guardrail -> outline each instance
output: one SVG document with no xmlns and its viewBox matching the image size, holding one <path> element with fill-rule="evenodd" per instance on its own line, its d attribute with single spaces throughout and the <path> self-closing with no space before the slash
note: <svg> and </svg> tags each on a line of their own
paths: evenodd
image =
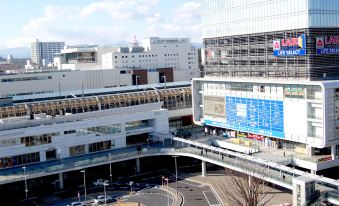
<svg viewBox="0 0 339 206">
<path fill-rule="evenodd" d="M 98 154 L 89 155 L 82 157 L 80 156 L 78 160 L 74 160 L 74 158 L 70 158 L 62 160 L 60 165 L 56 161 L 54 164 L 50 163 L 44 166 L 43 163 L 35 164 L 26 166 L 26 176 L 21 168 L 11 173 L 10 172 L 0 171 L 0 184 L 3 184 L 29 179 L 66 172 L 107 164 L 113 162 L 124 161 L 144 157 L 166 155 L 175 155 L 191 157 L 232 169 L 254 176 L 284 187 L 287 188 L 292 189 L 292 181 L 294 177 L 302 175 L 315 179 L 316 182 L 320 184 L 324 192 L 339 188 L 339 183 L 334 180 L 314 175 L 282 165 L 269 161 L 264 160 L 250 155 L 241 154 L 201 143 L 174 137 L 173 140 L 177 142 L 165 148 L 162 144 L 151 145 L 148 150 L 145 146 L 144 150 L 138 153 L 135 148 L 128 148 L 108 151 Z M 110 157 L 107 154 L 112 153 Z"/>
</svg>

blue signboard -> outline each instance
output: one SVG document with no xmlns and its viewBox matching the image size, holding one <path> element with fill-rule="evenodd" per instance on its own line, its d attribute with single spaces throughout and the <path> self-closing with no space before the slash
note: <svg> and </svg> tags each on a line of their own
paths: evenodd
<svg viewBox="0 0 339 206">
<path fill-rule="evenodd" d="M 283 101 L 265 100 L 248 98 L 232 97 L 226 96 L 226 122 L 221 122 L 205 119 L 205 124 L 207 125 L 237 130 L 241 131 L 246 132 L 281 138 L 284 138 L 284 116 Z"/>
<path fill-rule="evenodd" d="M 305 56 L 306 54 L 306 36 L 304 33 L 297 38 L 293 38 L 274 40 L 273 43 L 273 50 L 274 56 Z"/>
</svg>

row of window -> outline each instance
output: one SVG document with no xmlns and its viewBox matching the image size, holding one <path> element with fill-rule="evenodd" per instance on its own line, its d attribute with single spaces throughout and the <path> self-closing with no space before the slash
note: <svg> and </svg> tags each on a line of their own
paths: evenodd
<svg viewBox="0 0 339 206">
<path fill-rule="evenodd" d="M 89 134 L 96 134 L 96 136 L 101 136 L 111 134 L 121 133 L 121 124 L 115 124 L 111 125 L 101 126 L 87 128 L 75 130 L 70 130 L 64 131 L 65 136 L 66 135 L 71 134 L 75 134 L 78 136 Z"/>
<path fill-rule="evenodd" d="M 59 133 L 47 133 L 49 134 L 44 134 L 31 136 L 21 137 L 8 139 L 0 140 L 0 147 L 13 146 L 11 145 L 25 144 L 26 147 L 34 146 L 39 145 L 48 144 L 52 142 L 52 137 L 55 136 L 59 136 Z"/>
<path fill-rule="evenodd" d="M 15 166 L 27 164 L 38 162 L 40 161 L 40 157 L 39 152 L 34 152 L 36 153 L 31 153 L 27 154 L 19 155 L 8 157 L 4 157 L 0 158 L 0 168 L 12 167 Z"/>
<path fill-rule="evenodd" d="M 102 151 L 111 149 L 112 148 L 115 146 L 115 141 L 113 140 L 108 140 L 110 141 L 105 141 L 93 143 L 88 145 L 89 151 L 89 153 Z M 86 153 L 86 146 L 84 143 L 83 145 L 79 145 L 71 147 L 69 149 L 70 156 L 74 156 L 81 155 Z"/>
<path fill-rule="evenodd" d="M 33 77 L 27 77 L 11 78 L 7 78 L 1 79 L 1 82 L 9 82 L 24 81 L 40 80 L 43 80 L 52 79 L 52 76 L 37 76 Z"/>
<path fill-rule="evenodd" d="M 46 91 L 30 92 L 22 93 L 6 94 L 2 95 L 2 97 L 9 97 L 20 96 L 24 96 L 38 94 L 42 94 L 53 93 L 53 92 L 51 89 L 50 91 Z"/>
<path fill-rule="evenodd" d="M 157 57 L 157 54 L 154 54 L 150 55 L 139 55 L 139 58 L 146 57 Z M 128 58 L 128 56 L 121 56 L 121 58 Z M 130 57 L 134 58 L 136 56 L 133 55 Z M 120 58 L 117 56 L 115 56 L 115 59 Z"/>
</svg>

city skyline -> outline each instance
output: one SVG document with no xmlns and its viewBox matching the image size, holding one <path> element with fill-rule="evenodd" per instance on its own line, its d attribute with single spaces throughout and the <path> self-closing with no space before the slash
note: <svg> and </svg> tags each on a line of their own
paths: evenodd
<svg viewBox="0 0 339 206">
<path fill-rule="evenodd" d="M 134 36 L 139 40 L 149 36 L 174 37 L 186 37 L 191 38 L 193 42 L 202 43 L 200 21 L 200 2 L 197 0 L 174 0 L 170 2 L 162 0 L 117 0 L 95 1 L 86 0 L 82 1 L 46 1 L 38 0 L 27 3 L 16 0 L 8 2 L 0 0 L 3 10 L 0 20 L 0 24 L 6 29 L 6 32 L 0 33 L 0 50 L 3 49 L 21 47 L 29 47 L 31 42 L 37 39 L 44 41 L 63 41 L 68 45 L 87 44 L 110 45 L 125 41 L 129 42 L 133 40 Z"/>
</svg>

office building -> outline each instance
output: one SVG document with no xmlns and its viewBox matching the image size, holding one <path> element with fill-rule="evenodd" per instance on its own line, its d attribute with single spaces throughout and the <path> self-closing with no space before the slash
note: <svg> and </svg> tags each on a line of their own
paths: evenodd
<svg viewBox="0 0 339 206">
<path fill-rule="evenodd" d="M 94 46 L 78 47 L 67 47 L 58 54 L 54 60 L 54 65 L 60 70 L 70 69 L 73 70 L 90 70 L 99 68 L 106 69 L 115 69 L 132 70 L 142 79 L 148 79 L 145 75 L 145 70 L 153 71 L 162 73 L 162 76 L 167 76 L 168 79 L 172 75 L 174 79 L 189 80 L 200 75 L 199 74 L 198 49 L 194 48 L 189 39 L 183 38 L 167 38 L 151 37 L 149 38 L 145 38 L 140 46 L 136 38 L 133 42 L 130 47 L 98 47 Z M 158 77 L 160 82 L 167 81 L 162 77 Z"/>
<path fill-rule="evenodd" d="M 60 52 L 64 47 L 65 43 L 63 42 L 41 42 L 37 39 L 35 42 L 31 43 L 31 58 L 33 63 L 38 64 L 43 66 L 47 66 L 49 64 L 53 63 L 53 59 L 55 54 Z"/>
<path fill-rule="evenodd" d="M 339 28 L 337 23 L 339 8 L 339 1 L 303 0 L 298 1 L 288 0 L 257 1 L 237 0 L 202 0 L 202 22 L 205 56 L 205 78 L 193 79 L 193 107 L 194 121 L 198 124 L 217 129 L 227 133 L 232 137 L 246 137 L 261 141 L 263 145 L 292 152 L 303 157 L 295 160 L 296 165 L 310 170 L 314 172 L 339 165 L 338 155 L 339 133 L 339 62 Z"/>
</svg>

